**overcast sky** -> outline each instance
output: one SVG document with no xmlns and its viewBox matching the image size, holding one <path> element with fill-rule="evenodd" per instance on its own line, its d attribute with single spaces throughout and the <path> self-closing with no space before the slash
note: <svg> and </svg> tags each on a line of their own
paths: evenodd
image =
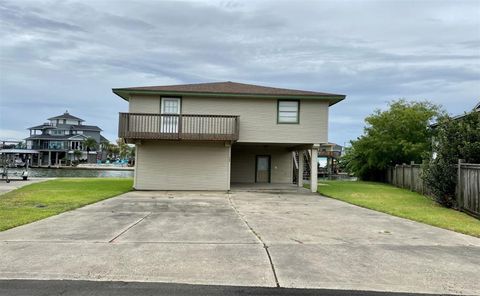
<svg viewBox="0 0 480 296">
<path fill-rule="evenodd" d="M 377 108 L 385 108 L 387 102 L 397 98 L 426 99 L 442 105 L 453 115 L 471 109 L 480 99 L 480 1 L 184 1 L 0 1 L 0 139 L 21 139 L 27 136 L 26 128 L 43 122 L 49 117 L 63 113 L 67 109 L 74 115 L 102 128 L 106 137 L 115 141 L 117 132 L 118 112 L 127 111 L 127 103 L 112 93 L 111 88 L 118 87 L 222 81 L 233 81 L 271 86 L 347 94 L 347 99 L 331 108 L 329 135 L 330 141 L 342 144 L 359 136 L 363 130 L 363 118 Z"/>
</svg>

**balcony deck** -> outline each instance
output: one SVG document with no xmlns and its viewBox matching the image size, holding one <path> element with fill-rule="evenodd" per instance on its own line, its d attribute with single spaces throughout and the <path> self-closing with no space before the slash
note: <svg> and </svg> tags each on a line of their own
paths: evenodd
<svg viewBox="0 0 480 296">
<path fill-rule="evenodd" d="M 119 118 L 119 137 L 127 140 L 140 140 L 144 139 L 161 140 L 187 140 L 210 141 L 237 141 L 239 137 L 239 116 L 231 115 L 176 114 L 161 114 L 139 113 L 120 113 Z"/>
</svg>

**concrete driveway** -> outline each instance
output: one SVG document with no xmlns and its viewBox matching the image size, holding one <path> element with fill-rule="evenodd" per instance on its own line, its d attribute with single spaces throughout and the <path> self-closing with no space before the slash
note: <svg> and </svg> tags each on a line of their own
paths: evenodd
<svg viewBox="0 0 480 296">
<path fill-rule="evenodd" d="M 476 294 L 480 289 L 480 239 L 390 216 L 305 192 L 260 190 L 226 193 L 192 192 L 133 192 L 73 211 L 0 233 L 0 279 L 63 279 L 143 281 L 219 285 L 267 286 L 461 294 Z"/>
</svg>

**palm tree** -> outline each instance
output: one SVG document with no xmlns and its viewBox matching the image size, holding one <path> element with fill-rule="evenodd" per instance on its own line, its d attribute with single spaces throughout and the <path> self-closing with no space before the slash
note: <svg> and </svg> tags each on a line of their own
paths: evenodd
<svg viewBox="0 0 480 296">
<path fill-rule="evenodd" d="M 135 146 L 131 147 L 130 148 L 129 157 L 134 159 L 135 158 L 136 148 Z"/>
<path fill-rule="evenodd" d="M 82 156 L 82 152 L 79 150 L 74 150 L 73 152 L 74 162 L 75 162 Z"/>
<path fill-rule="evenodd" d="M 107 154 L 110 159 L 112 159 L 116 158 L 119 152 L 117 145 L 109 143 L 107 145 L 106 143 L 106 148 Z"/>
<path fill-rule="evenodd" d="M 128 156 L 130 152 L 130 148 L 125 142 L 123 139 L 118 139 L 117 142 L 118 147 L 119 151 L 120 158 L 124 159 Z"/>
<path fill-rule="evenodd" d="M 84 146 L 87 150 L 88 151 L 92 151 L 92 150 L 96 151 L 97 149 L 97 144 L 96 140 L 90 137 L 86 139 L 83 144 L 84 144 Z"/>
<path fill-rule="evenodd" d="M 130 166 L 134 166 L 135 164 L 135 159 L 136 147 L 134 146 L 132 147 L 130 147 L 129 158 L 129 164 Z"/>
</svg>

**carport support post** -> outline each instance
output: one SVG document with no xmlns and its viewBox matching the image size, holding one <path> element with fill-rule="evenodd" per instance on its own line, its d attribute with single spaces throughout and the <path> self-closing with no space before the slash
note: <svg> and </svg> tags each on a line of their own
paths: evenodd
<svg viewBox="0 0 480 296">
<path fill-rule="evenodd" d="M 318 153 L 319 145 L 315 145 L 312 147 L 311 154 L 311 162 L 310 169 L 311 167 L 310 180 L 310 188 L 313 193 L 317 192 L 318 180 Z"/>
<path fill-rule="evenodd" d="M 298 164 L 297 179 L 297 183 L 298 187 L 303 187 L 303 180 L 304 162 L 304 152 L 303 150 L 299 150 L 298 153 Z"/>
</svg>

